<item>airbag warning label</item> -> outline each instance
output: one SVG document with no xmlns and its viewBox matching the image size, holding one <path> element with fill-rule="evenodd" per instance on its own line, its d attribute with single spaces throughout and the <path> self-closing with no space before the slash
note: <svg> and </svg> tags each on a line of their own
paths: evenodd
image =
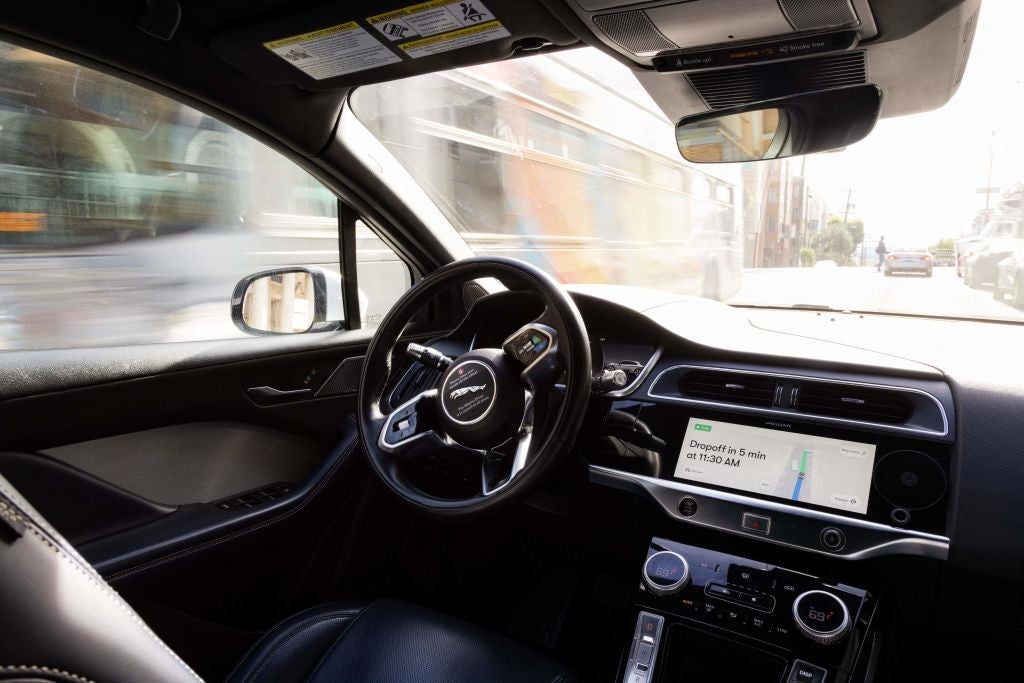
<svg viewBox="0 0 1024 683">
<path fill-rule="evenodd" d="M 264 46 L 314 79 L 320 80 L 400 62 L 401 58 L 355 22 L 349 22 L 316 31 L 264 43 Z"/>
<path fill-rule="evenodd" d="M 411 58 L 418 58 L 510 36 L 509 32 L 479 0 L 456 1 L 446 0 L 434 0 L 378 15 L 368 17 L 366 21 L 390 41 L 401 43 L 396 46 Z"/>
<path fill-rule="evenodd" d="M 509 36 L 509 32 L 497 20 L 485 24 L 398 45 L 406 54 L 414 58 L 422 57 L 460 48 Z"/>
</svg>

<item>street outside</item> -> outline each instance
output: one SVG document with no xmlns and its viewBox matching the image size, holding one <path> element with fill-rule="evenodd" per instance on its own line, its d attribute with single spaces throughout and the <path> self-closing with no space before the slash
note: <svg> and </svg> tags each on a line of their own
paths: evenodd
<svg viewBox="0 0 1024 683">
<path fill-rule="evenodd" d="M 842 310 L 911 313 L 926 315 L 1007 318 L 1024 321 L 1024 311 L 994 299 L 991 290 L 969 288 L 951 267 L 935 268 L 931 278 L 918 275 L 885 276 L 873 267 L 838 267 L 825 265 L 815 267 L 748 270 L 744 273 L 739 291 L 726 302 L 732 304 L 773 306 L 802 304 L 829 307 Z"/>
</svg>

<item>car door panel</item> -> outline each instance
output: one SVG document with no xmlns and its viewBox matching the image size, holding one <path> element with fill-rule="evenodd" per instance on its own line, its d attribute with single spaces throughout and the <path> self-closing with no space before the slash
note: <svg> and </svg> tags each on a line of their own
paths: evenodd
<svg viewBox="0 0 1024 683">
<path fill-rule="evenodd" d="M 338 444 L 326 456 L 312 475 L 285 495 L 248 508 L 224 510 L 210 503 L 191 503 L 178 507 L 174 513 L 144 525 L 86 543 L 79 548 L 83 555 L 109 582 L 116 583 L 134 576 L 136 585 L 143 576 L 159 575 L 154 570 L 170 562 L 181 562 L 194 555 L 216 549 L 225 554 L 235 552 L 229 547 L 219 547 L 247 536 L 286 527 L 299 513 L 308 512 L 311 504 L 320 500 L 326 490 L 335 490 L 342 484 L 343 472 L 360 451 L 354 420 L 342 418 L 343 432 Z"/>
<path fill-rule="evenodd" d="M 0 471 L 39 511 L 56 528 L 74 545 L 79 546 L 90 541 L 150 522 L 176 511 L 176 506 L 158 504 L 141 498 L 87 473 L 40 454 L 9 452 L 0 452 Z"/>
<path fill-rule="evenodd" d="M 315 391 L 347 357 L 363 355 L 365 343 L 321 347 L 319 343 L 304 351 L 292 346 L 279 355 L 260 356 L 256 348 L 247 353 L 234 341 L 236 353 L 225 354 L 214 349 L 201 366 L 194 356 L 186 363 L 169 361 L 158 354 L 149 355 L 149 347 L 125 349 L 121 352 L 141 356 L 141 372 L 129 374 L 120 366 L 106 373 L 85 369 L 90 383 L 59 391 L 49 390 L 50 378 L 21 387 L 32 394 L 0 401 L 0 417 L 7 426 L 2 443 L 8 450 L 39 451 L 103 437 L 190 422 L 217 420 L 254 423 L 304 435 L 327 446 L 334 442 L 339 434 L 338 418 L 352 412 L 355 394 L 325 396 L 271 405 L 257 405 L 245 392 L 253 386 L 275 386 L 283 389 L 298 388 L 312 374 L 309 386 Z M 44 425 L 39 415 L 52 416 Z M 323 335 L 337 338 L 348 333 Z M 76 373 L 73 367 L 64 374 Z M 48 375 L 46 367 L 39 374 Z"/>
<path fill-rule="evenodd" d="M 192 422 L 108 437 L 42 450 L 41 454 L 76 468 L 147 500 L 172 506 L 194 503 L 210 503 L 232 495 L 280 482 L 296 486 L 306 481 L 322 459 L 323 453 L 316 443 L 304 437 L 257 425 L 233 422 Z"/>
<path fill-rule="evenodd" d="M 0 466 L 30 498 L 106 577 L 124 571 L 148 577 L 139 565 L 192 555 L 200 544 L 230 556 L 232 539 L 239 533 L 257 534 L 290 518 L 320 492 L 358 448 L 354 424 L 348 417 L 355 408 L 355 392 L 335 392 L 347 384 L 336 378 L 333 390 L 321 392 L 343 364 L 349 380 L 363 355 L 368 334 L 347 332 L 295 337 L 282 344 L 256 339 L 227 343 L 231 351 L 205 344 L 203 352 L 183 361 L 173 350 L 151 351 L 150 347 L 134 347 L 142 359 L 136 363 L 85 363 L 66 372 L 90 383 L 61 391 L 46 391 L 50 381 L 45 372 L 35 372 L 38 382 L 22 379 L 20 390 L 43 389 L 38 393 L 0 401 L 0 422 L 6 426 L 0 447 L 13 454 L 0 458 Z M 260 385 L 289 387 L 307 381 L 313 397 L 289 403 L 261 406 L 250 400 L 245 389 Z M 256 507 L 227 511 L 216 508 L 217 501 L 283 481 L 295 486 L 287 493 Z M 283 347 L 287 352 L 260 356 L 268 347 Z M 142 369 L 141 376 L 131 376 L 130 367 Z M 76 351 L 75 356 L 88 357 L 89 351 Z M 208 580 L 217 581 L 216 566 Z M 111 351 L 95 349 L 101 357 Z M 51 416 L 44 424 L 38 416 Z"/>
</svg>

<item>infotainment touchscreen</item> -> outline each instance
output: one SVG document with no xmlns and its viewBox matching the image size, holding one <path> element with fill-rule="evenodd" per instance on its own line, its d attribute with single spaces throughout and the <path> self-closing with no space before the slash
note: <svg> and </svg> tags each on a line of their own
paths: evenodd
<svg viewBox="0 0 1024 683">
<path fill-rule="evenodd" d="M 690 417 L 674 475 L 678 478 L 742 490 L 862 514 L 866 513 L 876 446 L 868 444 Z"/>
</svg>

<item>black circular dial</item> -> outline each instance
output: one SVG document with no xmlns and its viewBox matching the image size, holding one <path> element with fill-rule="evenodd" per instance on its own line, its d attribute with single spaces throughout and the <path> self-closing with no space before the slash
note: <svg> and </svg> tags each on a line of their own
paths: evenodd
<svg viewBox="0 0 1024 683">
<path fill-rule="evenodd" d="M 796 626 L 806 636 L 819 644 L 830 644 L 842 638 L 850 628 L 850 617 L 846 605 L 837 597 L 831 593 L 819 590 L 810 590 L 797 597 L 793 605 L 793 615 Z"/>
<path fill-rule="evenodd" d="M 652 594 L 663 597 L 676 594 L 689 584 L 689 569 L 687 561 L 680 554 L 670 551 L 660 551 L 650 556 L 644 566 L 643 578 L 645 586 Z"/>
</svg>

